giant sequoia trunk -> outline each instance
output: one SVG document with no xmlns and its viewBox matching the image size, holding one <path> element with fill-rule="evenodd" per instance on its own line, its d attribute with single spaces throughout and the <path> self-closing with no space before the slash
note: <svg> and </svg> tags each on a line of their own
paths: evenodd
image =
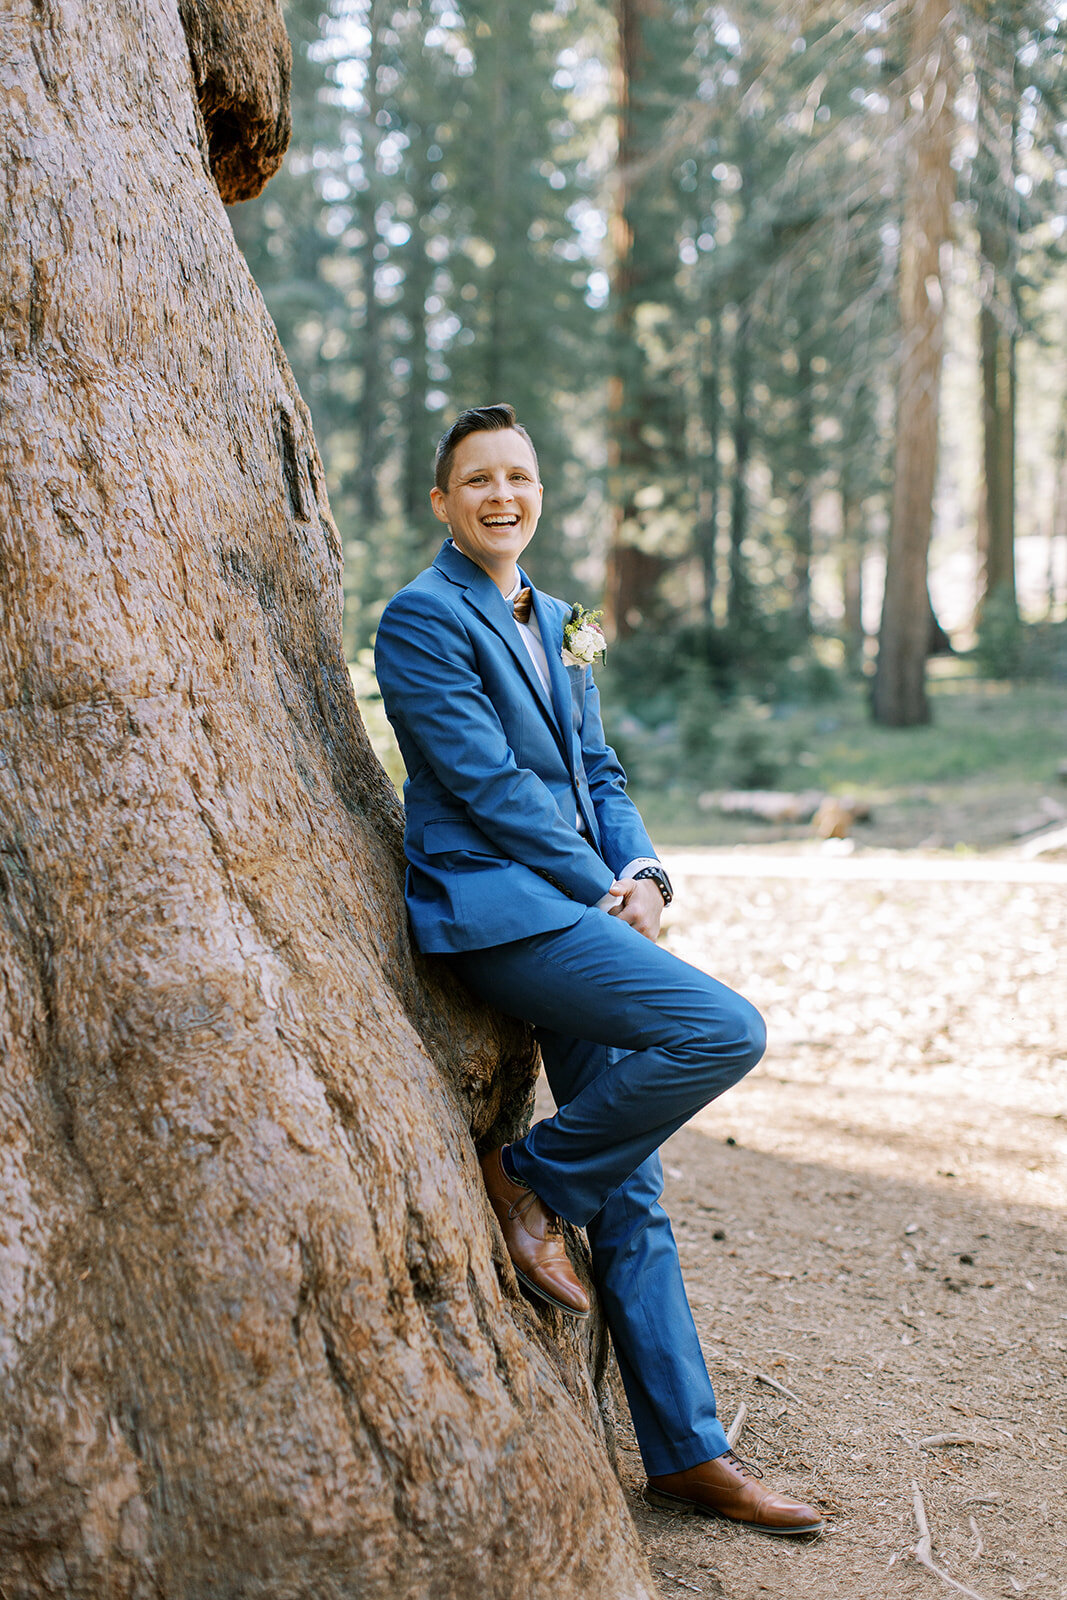
<svg viewBox="0 0 1067 1600">
<path fill-rule="evenodd" d="M 569 1333 L 520 1299 L 482 1198 L 473 1145 L 524 1114 L 534 1065 L 527 1035 L 479 1011 L 441 974 L 412 957 L 401 898 L 398 806 L 362 734 L 340 649 L 340 551 L 306 414 L 220 202 L 255 192 L 277 164 L 286 139 L 288 44 L 269 0 L 12 0 L 5 11 L 0 112 L 8 207 L 0 263 L 0 882 L 0 1583 L 5 1600 L 191 1597 L 645 1596 L 651 1589 L 610 1463 L 597 1391 L 604 1360 L 602 1335 Z"/>
</svg>

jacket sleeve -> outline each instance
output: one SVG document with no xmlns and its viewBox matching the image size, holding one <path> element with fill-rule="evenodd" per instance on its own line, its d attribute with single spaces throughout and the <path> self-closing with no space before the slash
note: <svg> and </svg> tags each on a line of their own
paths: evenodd
<svg viewBox="0 0 1067 1600">
<path fill-rule="evenodd" d="M 582 756 L 606 860 L 618 876 L 626 864 L 643 857 L 656 858 L 657 854 L 637 809 L 626 793 L 626 775 L 613 749 L 607 745 L 601 717 L 599 692 L 593 679 L 592 668 L 587 668 L 580 737 Z"/>
<path fill-rule="evenodd" d="M 604 895 L 614 878 L 609 866 L 561 815 L 551 790 L 532 769 L 519 767 L 496 711 L 481 682 L 472 641 L 451 609 L 430 593 L 402 593 L 389 603 L 379 625 L 375 647 L 376 672 L 389 720 L 410 738 L 447 792 L 457 799 L 480 831 L 508 857 L 550 878 L 581 904 L 593 905 Z"/>
</svg>

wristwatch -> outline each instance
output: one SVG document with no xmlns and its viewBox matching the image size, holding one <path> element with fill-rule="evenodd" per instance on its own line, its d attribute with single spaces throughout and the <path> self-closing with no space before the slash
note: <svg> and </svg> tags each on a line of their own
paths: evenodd
<svg viewBox="0 0 1067 1600">
<path fill-rule="evenodd" d="M 662 896 L 665 906 L 669 906 L 673 898 L 673 892 L 668 875 L 661 865 L 648 865 L 634 872 L 634 881 L 648 878 L 654 881 Z"/>
</svg>

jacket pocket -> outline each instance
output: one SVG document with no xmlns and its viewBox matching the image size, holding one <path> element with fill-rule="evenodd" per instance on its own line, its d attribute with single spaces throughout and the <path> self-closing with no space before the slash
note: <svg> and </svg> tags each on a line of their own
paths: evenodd
<svg viewBox="0 0 1067 1600">
<path fill-rule="evenodd" d="M 484 856 L 500 860 L 507 859 L 501 851 L 495 847 L 475 825 L 465 820 L 450 818 L 438 818 L 424 824 L 422 835 L 422 850 L 427 857 L 458 851 Z"/>
</svg>

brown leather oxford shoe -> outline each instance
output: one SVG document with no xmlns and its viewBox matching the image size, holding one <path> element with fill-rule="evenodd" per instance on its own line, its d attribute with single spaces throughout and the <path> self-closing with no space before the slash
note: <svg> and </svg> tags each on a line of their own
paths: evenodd
<svg viewBox="0 0 1067 1600">
<path fill-rule="evenodd" d="M 760 1482 L 761 1474 L 729 1451 L 724 1455 L 677 1473 L 649 1477 L 645 1497 L 650 1503 L 691 1508 L 706 1515 L 719 1516 L 765 1533 L 780 1535 L 819 1534 L 824 1529 L 824 1521 L 812 1507 L 773 1492 Z"/>
<path fill-rule="evenodd" d="M 504 1242 L 518 1277 L 529 1290 L 567 1315 L 585 1319 L 590 1313 L 590 1302 L 567 1257 L 560 1220 L 527 1185 L 512 1180 L 504 1170 L 501 1160 L 501 1148 L 497 1148 L 481 1158 L 480 1163 L 487 1193 L 503 1234 Z"/>
</svg>

